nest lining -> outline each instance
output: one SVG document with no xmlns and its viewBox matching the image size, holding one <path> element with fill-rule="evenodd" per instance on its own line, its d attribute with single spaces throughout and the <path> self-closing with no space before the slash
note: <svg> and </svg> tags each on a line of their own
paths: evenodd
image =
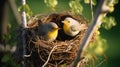
<svg viewBox="0 0 120 67">
<path fill-rule="evenodd" d="M 84 17 L 80 15 L 75 15 L 71 13 L 52 13 L 54 14 L 44 15 L 37 15 L 30 20 L 28 24 L 28 28 L 24 29 L 26 30 L 26 34 L 25 37 L 26 35 L 27 45 L 27 53 L 29 54 L 31 51 L 32 53 L 28 60 L 34 62 L 34 65 L 37 67 L 42 66 L 48 59 L 47 66 L 56 66 L 56 65 L 58 66 L 63 64 L 70 65 L 76 56 L 78 50 L 78 46 L 79 47 L 86 32 L 86 30 L 81 31 L 77 36 L 73 37 L 68 36 L 62 31 L 64 30 L 60 30 L 57 38 L 54 42 L 47 42 L 39 38 L 38 34 L 38 30 L 39 22 L 45 23 L 50 22 L 55 22 L 61 29 L 63 25 L 61 22 L 62 21 L 67 17 L 71 17 L 75 19 L 81 23 L 86 24 L 87 27 L 88 25 L 88 24 Z M 49 61 L 48 58 L 49 54 L 50 56 Z M 50 51 L 53 50 L 52 52 Z M 51 52 L 51 56 L 50 54 Z"/>
</svg>

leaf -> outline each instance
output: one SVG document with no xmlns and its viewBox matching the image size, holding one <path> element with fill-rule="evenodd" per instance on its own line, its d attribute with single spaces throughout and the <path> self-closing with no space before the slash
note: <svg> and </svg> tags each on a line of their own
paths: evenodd
<svg viewBox="0 0 120 67">
<path fill-rule="evenodd" d="M 110 1 L 112 0 L 107 0 L 106 6 L 107 5 L 109 7 L 109 11 L 110 13 L 114 11 L 114 5 L 118 3 L 118 0 L 114 0 Z"/>
<path fill-rule="evenodd" d="M 21 12 L 23 7 L 21 6 L 19 6 L 18 9 L 19 12 Z"/>
<path fill-rule="evenodd" d="M 81 4 L 80 5 L 79 1 L 75 0 L 77 1 L 70 1 L 69 4 L 70 9 L 71 7 L 72 12 L 79 14 L 82 14 L 83 8 Z"/>
<path fill-rule="evenodd" d="M 27 19 L 30 19 L 33 14 L 33 13 L 28 4 L 23 5 L 25 6 L 20 6 L 18 9 L 19 12 L 21 12 L 25 11 L 27 16 Z"/>
<path fill-rule="evenodd" d="M 58 3 L 57 0 L 44 0 L 44 3 L 53 10 L 55 10 L 55 6 L 56 7 Z"/>
<path fill-rule="evenodd" d="M 103 18 L 102 21 L 103 22 L 102 25 L 105 29 L 109 30 L 110 29 L 117 24 L 116 23 L 116 22 L 114 17 L 107 17 L 107 16 Z"/>
<path fill-rule="evenodd" d="M 92 1 L 92 5 L 94 5 L 94 7 L 97 3 L 96 0 L 91 0 Z M 84 1 L 84 3 L 89 4 L 90 4 L 90 0 L 85 0 Z"/>
</svg>

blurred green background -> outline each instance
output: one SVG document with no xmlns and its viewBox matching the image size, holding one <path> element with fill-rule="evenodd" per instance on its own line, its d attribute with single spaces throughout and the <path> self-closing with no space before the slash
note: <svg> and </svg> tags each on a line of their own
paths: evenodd
<svg viewBox="0 0 120 67">
<path fill-rule="evenodd" d="M 108 46 L 107 51 L 106 49 L 105 53 L 107 57 L 107 63 L 104 63 L 99 66 L 100 67 L 119 67 L 120 65 L 120 49 L 119 51 L 120 47 L 120 1 L 116 6 L 115 4 L 115 9 L 113 13 L 108 13 L 108 16 L 112 16 L 116 18 L 115 19 L 117 23 L 117 25 L 113 27 L 109 30 L 103 29 L 105 28 L 100 28 L 100 32 L 102 33 L 100 33 L 101 37 L 102 37 L 107 40 Z M 44 0 L 25 0 L 27 1 L 26 3 L 28 4 L 32 11 L 34 15 L 36 14 L 40 14 L 53 13 L 53 12 L 50 8 L 45 5 Z M 68 4 L 68 2 L 71 0 L 58 0 L 58 5 L 56 7 L 56 12 L 61 12 L 70 10 L 70 8 Z M 90 18 L 90 9 L 89 5 L 85 4 L 84 5 L 82 1 L 83 9 L 83 15 L 88 21 Z M 12 12 L 10 10 L 10 16 L 9 16 L 12 29 L 16 29 L 14 28 L 17 27 L 17 23 L 14 22 L 16 22 Z M 16 0 L 16 2 L 18 6 L 21 5 L 21 0 Z M 13 33 L 12 35 L 14 35 Z"/>
</svg>

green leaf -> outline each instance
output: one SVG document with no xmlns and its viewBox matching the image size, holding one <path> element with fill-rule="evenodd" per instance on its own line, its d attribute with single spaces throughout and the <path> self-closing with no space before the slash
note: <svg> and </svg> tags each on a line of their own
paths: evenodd
<svg viewBox="0 0 120 67">
<path fill-rule="evenodd" d="M 102 25 L 105 29 L 109 30 L 110 29 L 117 24 L 116 23 L 116 22 L 114 17 L 107 17 L 107 16 L 103 18 L 102 21 L 103 22 Z"/>
<path fill-rule="evenodd" d="M 106 4 L 109 8 L 109 12 L 113 12 L 114 10 L 114 5 L 118 3 L 118 0 L 114 0 L 110 1 L 112 0 L 107 0 Z"/>
<path fill-rule="evenodd" d="M 24 5 L 25 11 L 30 11 L 30 8 L 28 4 L 26 4 Z"/>
<path fill-rule="evenodd" d="M 57 6 L 58 2 L 57 0 L 44 0 L 44 3 L 54 11 L 56 6 Z"/>
<path fill-rule="evenodd" d="M 92 5 L 94 5 L 94 7 L 97 3 L 96 0 L 91 0 L 92 1 Z M 85 0 L 84 1 L 84 3 L 89 4 L 90 4 L 90 0 Z"/>
<path fill-rule="evenodd" d="M 70 9 L 71 7 L 72 12 L 79 14 L 82 14 L 83 8 L 81 4 L 80 5 L 79 1 L 75 0 L 77 1 L 70 1 L 69 4 Z"/>
<path fill-rule="evenodd" d="M 18 9 L 19 12 L 21 12 L 23 7 L 21 6 L 19 6 Z"/>
<path fill-rule="evenodd" d="M 30 19 L 33 14 L 33 13 L 28 4 L 26 4 L 23 6 L 18 7 L 18 11 L 21 12 L 25 11 L 27 16 L 27 19 Z"/>
</svg>

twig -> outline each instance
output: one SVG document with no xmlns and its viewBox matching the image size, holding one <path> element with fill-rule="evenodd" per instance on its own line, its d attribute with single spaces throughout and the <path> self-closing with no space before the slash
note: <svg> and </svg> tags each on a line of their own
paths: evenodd
<svg viewBox="0 0 120 67">
<path fill-rule="evenodd" d="M 32 51 L 31 49 L 30 54 L 26 55 L 23 56 L 25 57 L 30 57 L 32 53 L 33 49 L 32 47 Z"/>
<path fill-rule="evenodd" d="M 105 63 L 105 58 L 104 60 L 99 63 L 99 64 L 94 67 L 96 67 L 100 66 L 104 61 Z"/>
<path fill-rule="evenodd" d="M 54 46 L 49 55 L 46 62 L 41 66 L 44 67 L 45 67 L 49 61 L 50 57 L 52 53 L 55 49 L 57 46 L 58 45 Z"/>
<path fill-rule="evenodd" d="M 98 28 L 97 28 L 99 23 L 100 24 L 101 24 L 100 20 L 101 20 L 100 14 L 105 1 L 107 0 L 101 0 L 95 14 L 95 17 L 92 24 L 90 25 L 88 29 L 82 42 L 80 46 L 78 51 L 77 56 L 73 62 L 72 65 L 72 67 L 76 67 L 78 62 L 80 61 L 80 59 L 82 52 L 87 46 L 93 34 Z"/>
<path fill-rule="evenodd" d="M 91 21 L 93 21 L 94 17 L 93 8 L 92 4 L 92 0 L 88 0 L 90 1 L 90 5 L 91 17 Z"/>
</svg>

